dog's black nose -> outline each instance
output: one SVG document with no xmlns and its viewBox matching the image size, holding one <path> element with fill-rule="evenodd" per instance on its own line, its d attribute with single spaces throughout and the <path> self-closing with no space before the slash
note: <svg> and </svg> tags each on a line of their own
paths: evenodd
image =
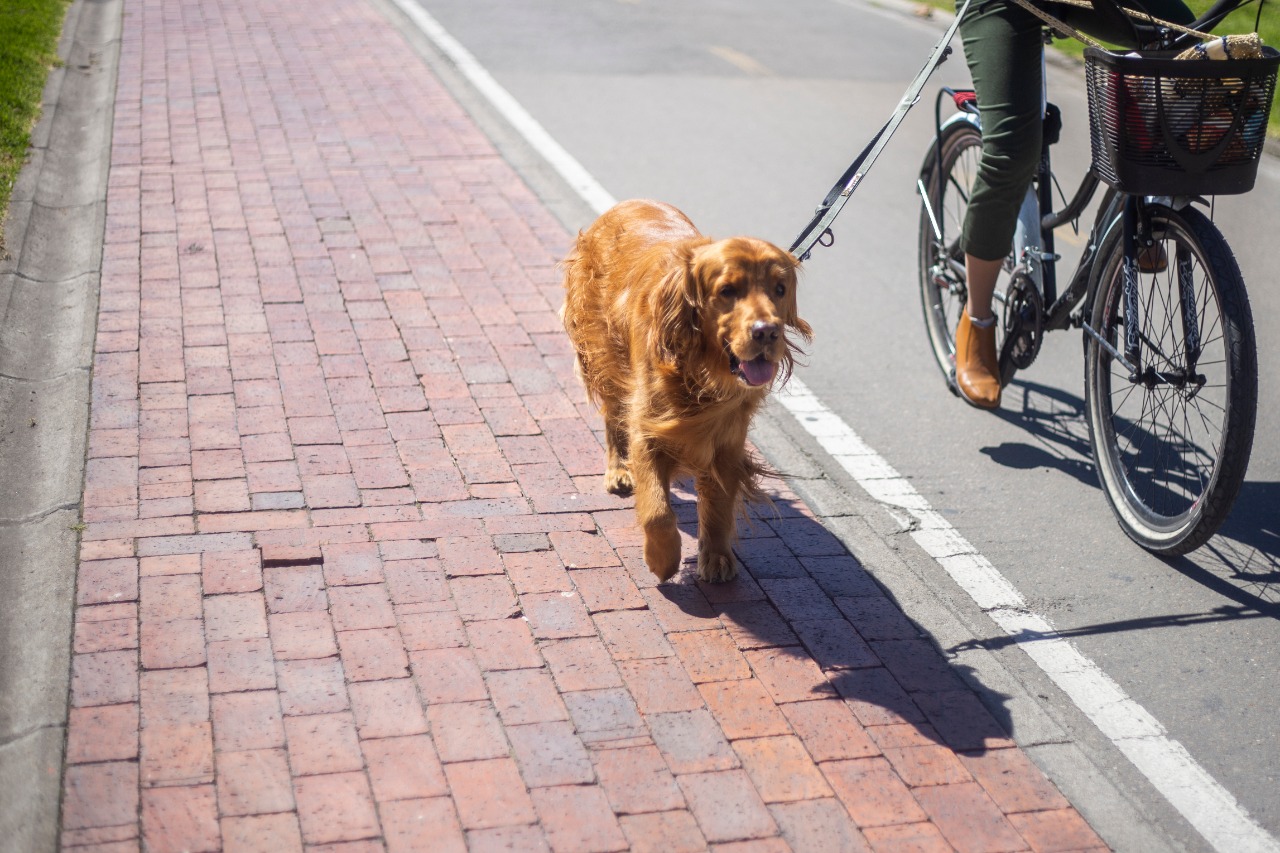
<svg viewBox="0 0 1280 853">
<path fill-rule="evenodd" d="M 780 329 L 778 324 L 764 321 L 757 321 L 752 325 L 751 330 L 753 339 L 759 341 L 767 340 L 773 341 L 778 339 Z"/>
</svg>

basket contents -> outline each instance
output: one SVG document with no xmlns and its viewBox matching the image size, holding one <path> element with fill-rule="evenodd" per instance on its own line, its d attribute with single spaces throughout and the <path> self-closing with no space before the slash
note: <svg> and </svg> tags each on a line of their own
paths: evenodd
<svg viewBox="0 0 1280 853">
<path fill-rule="evenodd" d="M 1243 126 L 1247 129 L 1258 123 L 1265 129 L 1265 107 L 1258 92 L 1251 92 L 1242 103 L 1232 102 L 1246 83 L 1236 76 L 1198 80 L 1174 78 L 1164 80 L 1162 95 L 1168 100 L 1199 98 L 1194 109 L 1170 111 L 1175 138 L 1184 143 L 1189 153 L 1198 154 L 1210 151 L 1222 141 L 1230 130 L 1236 117 L 1236 109 L 1241 109 Z M 1262 39 L 1255 33 L 1246 35 L 1227 35 L 1194 45 L 1178 54 L 1174 59 L 1246 60 L 1262 58 Z M 1236 149 L 1225 153 L 1238 157 L 1244 152 L 1242 135 L 1238 133 L 1227 147 Z"/>
<path fill-rule="evenodd" d="M 1182 59 L 1257 59 L 1262 57 L 1262 41 L 1257 33 L 1243 35 L 1227 35 L 1194 45 L 1178 54 L 1175 58 Z"/>
<path fill-rule="evenodd" d="M 1253 35 L 1220 37 L 1179 53 L 1116 54 L 1094 48 L 1086 49 L 1086 70 L 1095 170 L 1104 181 L 1126 192 L 1153 195 L 1219 194 L 1245 192 L 1252 187 L 1265 135 L 1280 54 Z"/>
</svg>

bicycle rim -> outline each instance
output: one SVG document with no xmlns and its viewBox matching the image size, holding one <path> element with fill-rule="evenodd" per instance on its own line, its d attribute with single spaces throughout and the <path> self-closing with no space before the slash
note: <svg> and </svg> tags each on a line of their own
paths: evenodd
<svg viewBox="0 0 1280 853">
<path fill-rule="evenodd" d="M 1137 325 L 1141 342 L 1143 381 L 1131 381 L 1129 371 L 1092 338 L 1086 338 L 1086 404 L 1097 473 L 1112 509 L 1125 532 L 1145 548 L 1166 555 L 1188 553 L 1212 536 L 1230 511 L 1245 476 L 1256 414 L 1256 356 L 1251 315 L 1238 266 L 1220 233 L 1201 213 L 1189 208 L 1181 213 L 1161 209 L 1152 213 L 1152 232 L 1167 254 L 1167 268 L 1158 272 L 1139 272 Z M 1106 258 L 1092 313 L 1092 325 L 1117 351 L 1124 351 L 1126 317 L 1120 241 L 1115 240 Z M 1195 358 L 1189 354 L 1187 316 L 1193 316 L 1201 347 Z M 1181 303 L 1180 279 L 1189 282 L 1194 313 Z"/>
<path fill-rule="evenodd" d="M 968 124 L 958 124 L 942 137 L 941 180 L 931 151 L 926 184 L 929 195 L 929 208 L 921 201 L 918 264 L 923 312 L 931 349 L 943 374 L 949 374 L 954 368 L 954 332 L 967 298 L 964 275 L 964 255 L 959 243 L 972 186 L 976 178 L 982 140 L 977 129 Z M 942 231 L 945 245 L 938 241 L 930 214 L 931 208 Z"/>
</svg>

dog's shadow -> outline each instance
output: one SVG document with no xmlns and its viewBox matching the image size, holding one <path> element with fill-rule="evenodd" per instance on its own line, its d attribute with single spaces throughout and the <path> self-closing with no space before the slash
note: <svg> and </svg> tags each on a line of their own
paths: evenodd
<svg viewBox="0 0 1280 853">
<path fill-rule="evenodd" d="M 710 584 L 696 580 L 696 498 L 687 482 L 674 486 L 672 500 L 686 545 L 680 574 L 659 585 L 640 559 L 638 547 L 618 549 L 634 581 L 645 589 L 651 608 L 668 611 L 656 615 L 664 627 L 678 621 L 682 630 L 724 630 L 798 731 L 816 710 L 794 708 L 795 704 L 817 699 L 843 703 L 865 731 L 847 757 L 870 757 L 885 749 L 934 743 L 971 756 L 1012 745 L 1014 724 L 1008 709 L 1008 696 L 983 684 L 975 669 L 963 662 L 965 651 L 944 653 L 932 637 L 906 616 L 894 597 L 879 585 L 856 557 L 793 496 L 774 492 L 767 504 L 750 504 L 735 550 L 742 565 L 739 575 L 728 583 Z"/>
</svg>

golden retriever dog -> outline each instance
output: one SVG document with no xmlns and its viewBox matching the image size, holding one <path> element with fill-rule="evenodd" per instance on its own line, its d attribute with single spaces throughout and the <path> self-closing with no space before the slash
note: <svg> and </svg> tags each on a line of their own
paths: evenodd
<svg viewBox="0 0 1280 853">
<path fill-rule="evenodd" d="M 678 572 L 682 546 L 668 491 L 675 475 L 692 474 L 698 498 L 698 578 L 710 582 L 730 581 L 739 571 L 732 552 L 736 517 L 745 498 L 760 498 L 759 478 L 766 470 L 746 449 L 749 422 L 776 381 L 785 382 L 792 370 L 796 345 L 786 336 L 789 328 L 808 341 L 813 331 L 796 313 L 797 259 L 766 241 L 742 236 L 716 241 L 702 235 L 682 212 L 667 204 L 634 199 L 614 206 L 578 236 L 575 247 L 562 263 L 565 273 L 564 324 L 577 354 L 577 371 L 591 400 L 603 413 L 606 443 L 605 489 L 620 496 L 634 493 L 637 517 L 644 534 L 644 560 L 661 582 Z"/>
</svg>

